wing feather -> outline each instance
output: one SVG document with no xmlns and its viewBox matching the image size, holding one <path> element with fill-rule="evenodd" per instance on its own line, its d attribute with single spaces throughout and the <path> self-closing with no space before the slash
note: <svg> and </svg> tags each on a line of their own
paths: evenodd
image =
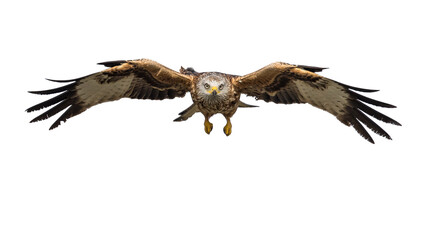
<svg viewBox="0 0 426 240">
<path fill-rule="evenodd" d="M 356 131 L 369 142 L 374 144 L 374 140 L 373 139 L 363 126 L 356 118 L 353 118 L 349 120 L 351 126 L 353 126 Z"/>
<path fill-rule="evenodd" d="M 63 110 L 67 109 L 53 124 L 50 129 L 57 127 L 68 119 L 81 113 L 93 106 L 104 102 L 113 101 L 123 98 L 148 99 L 155 100 L 172 99 L 176 97 L 182 97 L 190 90 L 192 77 L 179 73 L 153 61 L 145 59 L 139 60 L 106 62 L 101 64 L 112 68 L 83 77 L 71 80 L 50 80 L 55 82 L 66 83 L 71 82 L 70 84 L 53 89 L 38 91 L 30 91 L 30 93 L 39 94 L 60 94 L 54 97 L 27 109 L 27 113 L 55 105 L 31 121 L 34 122 L 47 119 Z"/>
<path fill-rule="evenodd" d="M 333 114 L 340 121 L 346 125 L 353 126 L 358 133 L 370 142 L 374 143 L 372 138 L 363 126 L 363 124 L 377 134 L 384 137 L 391 139 L 390 135 L 384 131 L 381 127 L 368 117 L 367 115 L 371 116 L 381 121 L 396 125 L 400 125 L 398 122 L 366 105 L 365 103 L 387 108 L 395 108 L 395 106 L 363 96 L 355 91 L 364 92 L 374 92 L 378 90 L 367 89 L 349 86 L 313 73 L 324 69 L 300 65 L 294 65 L 283 63 L 273 63 L 257 71 L 247 75 L 235 78 L 234 83 L 236 89 L 240 92 L 268 102 L 272 101 L 276 103 L 290 104 L 295 103 L 307 103 Z"/>
<path fill-rule="evenodd" d="M 360 110 L 351 108 L 351 111 L 354 116 L 361 122 L 364 124 L 370 129 L 377 134 L 391 140 L 391 138 L 389 134 L 385 131 L 377 124 L 369 118 L 363 113 Z"/>
<path fill-rule="evenodd" d="M 348 91 L 354 96 L 361 101 L 377 106 L 388 108 L 396 108 L 395 106 L 390 104 L 379 101 L 369 98 L 357 93 L 350 90 Z"/>
<path fill-rule="evenodd" d="M 30 112 L 40 110 L 44 108 L 49 107 L 62 101 L 70 97 L 71 93 L 72 92 L 66 91 L 54 97 L 27 109 L 27 112 Z"/>
<path fill-rule="evenodd" d="M 70 88 L 74 87 L 75 83 L 76 82 L 60 87 L 52 89 L 45 90 L 39 91 L 29 91 L 29 93 L 43 95 L 47 95 L 51 94 L 60 93 L 65 91 L 69 89 Z"/>
<path fill-rule="evenodd" d="M 389 123 L 394 125 L 401 126 L 401 124 L 395 120 L 377 111 L 363 103 L 359 101 L 354 102 L 354 104 L 356 107 L 369 115 L 377 119 L 386 123 Z"/>
<path fill-rule="evenodd" d="M 56 114 L 70 106 L 71 106 L 71 100 L 66 100 L 59 102 L 59 103 L 43 113 L 32 120 L 31 119 L 31 123 L 47 119 L 51 117 L 52 116 L 56 115 Z"/>
<path fill-rule="evenodd" d="M 127 62 L 127 60 L 116 60 L 114 61 L 110 61 L 102 62 L 98 63 L 98 65 L 102 65 L 106 67 L 113 67 L 118 66 Z"/>
</svg>

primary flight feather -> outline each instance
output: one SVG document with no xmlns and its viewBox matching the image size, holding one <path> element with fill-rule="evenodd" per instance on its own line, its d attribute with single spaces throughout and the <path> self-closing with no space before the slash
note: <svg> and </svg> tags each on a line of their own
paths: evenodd
<svg viewBox="0 0 426 240">
<path fill-rule="evenodd" d="M 110 68 L 103 71 L 73 80 L 49 80 L 55 82 L 66 83 L 66 85 L 53 89 L 41 91 L 29 91 L 35 94 L 59 94 L 26 110 L 30 112 L 52 106 L 51 108 L 31 121 L 34 122 L 46 119 L 64 110 L 63 114 L 54 122 L 50 129 L 54 129 L 68 119 L 83 112 L 92 106 L 105 102 L 126 98 L 159 100 L 183 97 L 189 92 L 193 101 L 192 105 L 180 113 L 176 121 L 185 121 L 199 111 L 205 116 L 204 126 L 205 132 L 209 134 L 212 130 L 213 124 L 209 122 L 209 118 L 215 114 L 220 113 L 226 118 L 227 122 L 223 130 L 226 135 L 230 135 L 232 130 L 231 119 L 239 107 L 256 107 L 240 101 L 240 95 L 244 94 L 269 102 L 288 104 L 297 103 L 308 103 L 332 114 L 345 125 L 353 126 L 358 133 L 370 142 L 375 143 L 362 124 L 381 136 L 391 139 L 390 135 L 372 120 L 370 116 L 387 123 L 400 125 L 398 122 L 366 105 L 368 104 L 388 108 L 394 108 L 395 106 L 366 97 L 356 92 L 373 92 L 377 91 L 349 86 L 316 74 L 325 68 L 300 65 L 295 65 L 279 62 L 271 64 L 255 72 L 242 76 L 213 72 L 200 73 L 191 68 L 181 68 L 179 73 L 154 61 L 146 59 L 125 61 L 114 61 L 98 63 Z"/>
</svg>

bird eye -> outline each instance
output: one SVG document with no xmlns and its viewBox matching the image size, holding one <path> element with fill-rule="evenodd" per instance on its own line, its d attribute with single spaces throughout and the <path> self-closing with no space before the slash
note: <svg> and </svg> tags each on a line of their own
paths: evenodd
<svg viewBox="0 0 426 240">
<path fill-rule="evenodd" d="M 224 88 L 224 84 L 220 84 L 219 89 L 220 90 L 222 90 Z"/>
<path fill-rule="evenodd" d="M 205 83 L 204 86 L 206 89 L 209 89 L 210 87 L 211 86 L 207 83 Z"/>
</svg>

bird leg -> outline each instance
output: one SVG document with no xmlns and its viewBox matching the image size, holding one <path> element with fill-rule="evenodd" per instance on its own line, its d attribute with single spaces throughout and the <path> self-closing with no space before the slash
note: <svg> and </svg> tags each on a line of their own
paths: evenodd
<svg viewBox="0 0 426 240">
<path fill-rule="evenodd" d="M 205 129 L 204 127 L 206 133 L 209 134 L 211 133 L 209 132 L 211 132 L 213 128 L 213 124 L 209 122 L 209 116 L 206 116 L 205 114 L 205 120 L 204 125 Z"/>
<path fill-rule="evenodd" d="M 225 131 L 223 132 L 227 135 L 225 136 L 229 136 L 231 134 L 232 130 L 232 125 L 229 117 L 225 117 L 227 121 L 227 122 L 223 130 Z"/>
</svg>

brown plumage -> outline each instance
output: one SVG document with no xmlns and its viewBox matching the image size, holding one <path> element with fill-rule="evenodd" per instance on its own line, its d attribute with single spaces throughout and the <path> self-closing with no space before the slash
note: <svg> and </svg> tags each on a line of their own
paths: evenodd
<svg viewBox="0 0 426 240">
<path fill-rule="evenodd" d="M 372 92 L 377 91 L 349 86 L 318 75 L 324 68 L 300 65 L 293 65 L 279 62 L 271 64 L 255 72 L 242 76 L 213 72 L 200 73 L 191 68 L 182 68 L 177 72 L 151 60 L 141 59 L 142 60 L 100 62 L 109 69 L 80 78 L 66 81 L 50 80 L 56 82 L 69 84 L 58 88 L 41 91 L 29 91 L 36 94 L 59 94 L 54 97 L 26 110 L 30 112 L 55 105 L 30 122 L 34 122 L 46 119 L 65 109 L 63 114 L 54 122 L 50 129 L 57 127 L 61 122 L 81 113 L 92 106 L 105 102 L 126 98 L 160 100 L 186 96 L 186 92 L 190 92 L 193 101 L 192 105 L 180 113 L 176 121 L 185 121 L 199 111 L 205 116 L 204 128 L 209 134 L 214 126 L 208 121 L 212 115 L 220 113 L 228 120 L 223 132 L 230 136 L 232 127 L 230 120 L 239 107 L 256 107 L 240 101 L 240 95 L 244 94 L 269 102 L 288 104 L 297 103 L 307 103 L 331 113 L 340 121 L 346 125 L 354 127 L 360 135 L 374 144 L 373 140 L 361 123 L 368 127 L 374 132 L 391 140 L 391 136 L 367 116 L 368 115 L 384 122 L 400 126 L 398 122 L 369 107 L 365 103 L 381 107 L 394 108 L 395 106 L 365 97 L 356 92 Z"/>
</svg>

